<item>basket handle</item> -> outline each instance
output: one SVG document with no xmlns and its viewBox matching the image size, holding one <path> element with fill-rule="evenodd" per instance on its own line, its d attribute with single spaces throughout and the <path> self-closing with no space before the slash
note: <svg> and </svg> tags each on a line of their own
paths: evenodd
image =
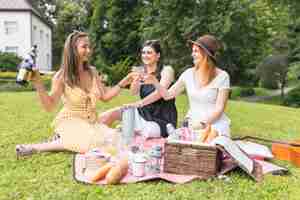
<svg viewBox="0 0 300 200">
<path fill-rule="evenodd" d="M 300 147 L 300 143 L 287 142 L 276 140 L 267 139 L 253 136 L 244 136 L 242 137 L 235 137 L 231 139 L 236 140 L 243 140 L 250 139 L 262 141 L 272 143 L 284 144 L 293 146 L 298 147 Z"/>
</svg>

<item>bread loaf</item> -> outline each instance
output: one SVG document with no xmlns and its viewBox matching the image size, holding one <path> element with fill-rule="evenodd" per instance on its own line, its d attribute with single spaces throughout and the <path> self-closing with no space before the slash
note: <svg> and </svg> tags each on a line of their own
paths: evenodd
<svg viewBox="0 0 300 200">
<path fill-rule="evenodd" d="M 123 159 L 120 161 L 114 166 L 113 166 L 107 174 L 106 176 L 106 180 L 107 184 L 116 184 L 120 182 L 123 177 L 127 174 L 128 168 L 128 159 L 126 158 L 127 159 Z"/>
<path fill-rule="evenodd" d="M 91 173 L 88 178 L 90 180 L 93 182 L 99 181 L 99 180 L 103 179 L 113 166 L 111 163 L 108 163 L 104 165 L 97 170 Z"/>
<path fill-rule="evenodd" d="M 211 131 L 211 125 L 208 124 L 206 128 L 204 130 L 200 130 L 201 135 L 200 138 L 200 142 L 203 142 L 204 143 L 209 135 Z"/>
</svg>

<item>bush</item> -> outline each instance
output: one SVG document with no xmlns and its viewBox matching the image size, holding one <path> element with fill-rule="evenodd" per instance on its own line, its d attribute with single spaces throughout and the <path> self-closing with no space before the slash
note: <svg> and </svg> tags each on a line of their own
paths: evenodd
<svg viewBox="0 0 300 200">
<path fill-rule="evenodd" d="M 277 80 L 274 78 L 271 78 L 267 79 L 261 79 L 260 86 L 261 84 L 261 87 L 268 89 L 277 89 L 279 88 Z"/>
<path fill-rule="evenodd" d="M 242 88 L 241 92 L 240 93 L 241 98 L 242 97 L 246 97 L 255 95 L 255 90 L 253 88 L 249 87 L 247 88 Z"/>
<path fill-rule="evenodd" d="M 230 93 L 229 98 L 232 99 L 236 99 L 240 97 L 240 93 L 241 87 L 232 87 Z"/>
<path fill-rule="evenodd" d="M 0 52 L 0 71 L 17 71 L 18 66 L 19 64 L 22 60 L 22 58 L 18 57 L 16 54 L 12 53 Z"/>
<path fill-rule="evenodd" d="M 231 91 L 230 98 L 231 99 L 237 99 L 241 97 L 246 97 L 255 95 L 255 90 L 253 88 L 249 87 L 233 87 Z"/>
<path fill-rule="evenodd" d="M 264 88 L 258 87 L 259 88 L 254 88 L 255 92 L 255 95 L 258 96 L 270 96 L 270 90 Z"/>
<path fill-rule="evenodd" d="M 261 86 L 268 89 L 278 89 L 279 85 L 280 84 L 281 84 L 282 77 L 286 78 L 289 64 L 287 55 L 282 53 L 283 54 L 278 54 L 269 56 L 264 59 L 258 66 L 257 68 L 257 72 L 260 78 L 261 82 Z"/>
<path fill-rule="evenodd" d="M 126 76 L 131 69 L 132 63 L 132 59 L 131 61 L 130 57 L 127 57 L 126 59 L 119 62 L 111 66 L 108 73 L 106 74 L 110 75 L 108 77 L 109 80 L 108 81 L 109 84 L 115 84 L 119 81 Z"/>
<path fill-rule="evenodd" d="M 33 91 L 35 90 L 32 84 L 33 83 L 30 83 L 26 86 L 21 86 L 15 83 L 15 73 L 10 72 L 0 73 L 0 74 L 1 81 L 0 79 L 0 92 L 4 92 L 11 91 L 9 92 L 28 91 Z M 52 77 L 50 76 L 52 75 L 42 75 L 41 77 L 45 86 L 47 90 L 50 90 Z M 3 74 L 9 75 L 11 76 L 2 76 Z M 6 78 L 1 78 L 1 77 L 5 77 Z M 11 78 L 8 77 L 12 76 L 11 77 Z"/>
<path fill-rule="evenodd" d="M 34 89 L 32 85 L 33 84 L 29 84 L 29 85 L 25 87 L 26 86 L 22 86 L 17 84 L 13 81 L 10 81 L 6 82 L 2 82 L 0 85 L 0 92 L 8 92 L 6 91 L 13 92 L 20 92 L 29 91 L 33 91 Z"/>
<path fill-rule="evenodd" d="M 288 92 L 284 101 L 284 105 L 294 107 L 300 107 L 300 86 L 299 86 L 295 88 L 289 92 Z"/>
</svg>

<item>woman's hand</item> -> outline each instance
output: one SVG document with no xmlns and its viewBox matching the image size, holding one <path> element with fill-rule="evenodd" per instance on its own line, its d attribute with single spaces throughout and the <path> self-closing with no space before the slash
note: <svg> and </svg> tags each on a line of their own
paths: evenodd
<svg viewBox="0 0 300 200">
<path fill-rule="evenodd" d="M 148 74 L 144 76 L 143 79 L 144 83 L 147 84 L 151 84 L 155 85 L 160 84 L 158 80 L 155 75 L 149 74 Z"/>
<path fill-rule="evenodd" d="M 63 74 L 61 70 L 54 75 L 52 79 L 51 90 L 50 94 L 48 94 L 48 93 L 42 82 L 38 71 L 35 71 L 35 74 L 33 74 L 32 80 L 38 94 L 40 100 L 44 109 L 49 112 L 54 110 L 54 109 L 58 104 L 63 93 L 64 87 Z"/>
<path fill-rule="evenodd" d="M 121 87 L 125 87 L 130 84 L 134 81 L 140 78 L 140 74 L 136 72 L 132 72 L 130 73 L 120 81 L 118 85 Z"/>
<path fill-rule="evenodd" d="M 34 83 L 41 82 L 40 72 L 37 70 L 33 70 L 30 75 L 28 79 L 28 80 L 33 82 Z"/>
</svg>

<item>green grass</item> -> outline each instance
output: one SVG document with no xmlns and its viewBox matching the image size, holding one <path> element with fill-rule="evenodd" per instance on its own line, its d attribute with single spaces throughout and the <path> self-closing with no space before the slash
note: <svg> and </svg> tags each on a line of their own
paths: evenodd
<svg viewBox="0 0 300 200">
<path fill-rule="evenodd" d="M 16 72 L 0 72 L 0 79 L 15 79 L 16 77 Z"/>
<path fill-rule="evenodd" d="M 294 167 L 286 162 L 275 162 L 289 168 L 291 175 L 277 176 L 267 175 L 262 183 L 258 184 L 240 170 L 235 171 L 229 174 L 230 182 L 216 179 L 205 181 L 195 181 L 182 185 L 171 184 L 164 181 L 152 181 L 143 183 L 103 187 L 99 186 L 86 185 L 75 182 L 72 177 L 72 170 L 71 165 L 72 157 L 71 153 L 47 153 L 20 160 L 16 160 L 14 149 L 17 143 L 31 143 L 38 142 L 51 136 L 52 132 L 51 123 L 56 113 L 43 112 L 38 102 L 37 95 L 33 92 L 0 92 L 0 168 L 0 200 L 60 200 L 133 199 L 173 199 L 241 199 L 245 200 L 260 199 L 300 199 L 300 169 Z M 230 100 L 227 111 L 232 121 L 232 131 L 234 136 L 241 135 L 248 135 L 259 136 L 267 138 L 288 140 L 299 138 L 300 126 L 300 110 L 285 107 L 248 103 Z M 137 98 L 128 95 L 126 91 L 121 96 L 108 103 L 99 103 L 98 110 L 103 110 L 132 101 Z M 180 96 L 177 100 L 180 122 L 187 110 L 187 100 L 186 96 Z"/>
<path fill-rule="evenodd" d="M 271 95 L 269 94 L 273 91 L 271 90 L 259 87 L 255 87 L 257 88 L 254 88 L 255 92 L 255 95 L 258 96 L 266 96 Z"/>
<path fill-rule="evenodd" d="M 283 105 L 283 102 L 280 95 L 278 96 L 274 96 L 266 100 L 263 100 L 259 102 L 261 103 L 275 105 Z"/>
<path fill-rule="evenodd" d="M 34 90 L 32 83 L 30 83 L 26 86 L 21 86 L 17 84 L 16 83 L 16 72 L 0 72 L 0 92 L 9 92 L 7 91 L 13 92 L 32 91 Z M 50 88 L 51 80 L 52 76 L 50 75 L 42 75 L 41 77 L 47 88 Z"/>
<path fill-rule="evenodd" d="M 246 90 L 252 87 L 245 87 L 237 86 L 233 86 L 231 89 L 231 99 L 234 100 L 238 100 L 243 97 L 241 93 L 242 93 L 242 90 Z M 259 87 L 254 87 L 256 88 L 253 88 L 255 94 L 253 96 L 255 95 L 256 96 L 269 96 L 272 92 L 272 90 Z M 249 95 L 251 96 L 253 95 Z M 244 97 L 246 97 L 245 95 Z"/>
</svg>

